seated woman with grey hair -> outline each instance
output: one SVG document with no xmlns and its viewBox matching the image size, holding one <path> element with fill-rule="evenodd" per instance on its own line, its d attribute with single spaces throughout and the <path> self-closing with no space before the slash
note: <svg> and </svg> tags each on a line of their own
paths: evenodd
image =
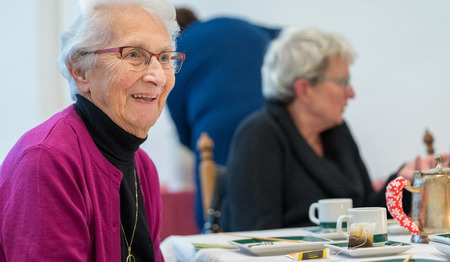
<svg viewBox="0 0 450 262">
<path fill-rule="evenodd" d="M 350 83 L 349 67 L 355 59 L 355 52 L 347 41 L 340 36 L 312 28 L 306 29 L 289 28 L 285 30 L 271 44 L 266 54 L 262 68 L 263 92 L 267 105 L 244 120 L 235 132 L 230 150 L 225 179 L 225 193 L 220 224 L 225 231 L 256 230 L 314 225 L 309 221 L 308 212 L 309 206 L 320 199 L 335 198 L 352 198 L 354 206 L 386 206 L 384 190 L 377 192 L 373 189 L 370 177 L 362 160 L 356 143 L 343 118 L 343 114 L 349 99 L 354 98 L 355 92 Z M 406 165 L 400 173 L 404 176 L 406 171 L 412 178 L 413 172 Z M 410 194 L 404 198 L 406 208 L 410 206 Z M 387 181 L 394 180 L 397 174 L 393 174 Z"/>
<path fill-rule="evenodd" d="M 175 83 L 175 74 L 179 71 L 184 60 L 184 54 L 175 51 L 175 40 L 179 32 L 173 5 L 163 0 L 98 0 L 82 2 L 73 20 L 61 37 L 61 54 L 59 61 L 61 72 L 69 82 L 71 95 L 75 103 L 23 135 L 9 153 L 0 167 L 0 261 L 164 261 L 160 248 L 160 238 L 162 207 L 157 169 L 148 155 L 139 147 L 146 140 L 149 129 L 154 125 L 161 113 L 167 98 Z"/>
</svg>

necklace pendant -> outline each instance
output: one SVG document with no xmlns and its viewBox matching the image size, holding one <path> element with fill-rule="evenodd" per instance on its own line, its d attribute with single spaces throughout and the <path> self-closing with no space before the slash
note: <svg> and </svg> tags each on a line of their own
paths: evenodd
<svg viewBox="0 0 450 262">
<path fill-rule="evenodd" d="M 129 253 L 127 257 L 126 258 L 126 262 L 135 262 L 135 257 L 131 254 Z"/>
</svg>

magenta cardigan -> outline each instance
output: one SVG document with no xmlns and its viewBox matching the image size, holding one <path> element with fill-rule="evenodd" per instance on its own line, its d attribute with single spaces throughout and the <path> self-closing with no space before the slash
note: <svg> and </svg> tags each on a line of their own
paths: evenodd
<svg viewBox="0 0 450 262">
<path fill-rule="evenodd" d="M 119 189 L 123 174 L 103 156 L 91 138 L 84 124 L 72 105 L 25 134 L 11 150 L 0 167 L 0 261 L 96 261 L 109 262 L 120 261 L 120 204 Z M 160 249 L 160 236 L 162 209 L 158 175 L 153 162 L 143 150 L 139 149 L 134 156 L 141 186 L 149 227 L 155 250 L 156 261 L 164 261 Z"/>
</svg>

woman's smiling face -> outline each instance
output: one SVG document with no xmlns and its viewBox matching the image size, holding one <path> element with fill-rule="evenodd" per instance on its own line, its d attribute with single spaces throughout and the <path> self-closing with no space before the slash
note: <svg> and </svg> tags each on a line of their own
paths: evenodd
<svg viewBox="0 0 450 262">
<path fill-rule="evenodd" d="M 85 83 L 77 84 L 79 88 L 79 93 L 91 101 L 104 112 L 118 125 L 126 131 L 140 138 L 145 138 L 150 128 L 155 124 L 163 109 L 167 98 L 175 83 L 174 70 L 163 69 L 156 57 L 152 57 L 150 63 L 141 71 L 133 70 L 132 66 L 121 60 L 119 52 L 97 54 L 96 66 L 85 74 Z M 117 9 L 112 12 L 117 15 L 109 17 L 112 30 L 112 41 L 104 48 L 111 48 L 125 46 L 137 46 L 156 54 L 172 50 L 170 38 L 166 28 L 161 20 L 135 5 L 125 4 L 119 4 L 112 7 Z"/>
</svg>

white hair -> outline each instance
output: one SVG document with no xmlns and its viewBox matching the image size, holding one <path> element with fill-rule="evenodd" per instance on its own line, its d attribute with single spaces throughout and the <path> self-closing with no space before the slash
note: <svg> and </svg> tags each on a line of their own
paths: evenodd
<svg viewBox="0 0 450 262">
<path fill-rule="evenodd" d="M 69 83 L 70 93 L 72 99 L 76 101 L 76 95 L 78 92 L 78 88 L 68 69 L 69 65 L 81 71 L 85 72 L 92 68 L 95 64 L 96 56 L 91 56 L 81 55 L 84 53 L 103 48 L 105 43 L 110 42 L 112 35 L 112 29 L 110 25 L 108 12 L 103 12 L 105 6 L 120 3 L 126 3 L 135 4 L 139 6 L 150 14 L 158 17 L 162 20 L 168 31 L 172 44 L 173 50 L 176 50 L 176 39 L 179 33 L 180 29 L 176 19 L 176 14 L 174 6 L 166 0 L 80 0 L 77 10 L 71 22 L 61 36 L 61 53 L 57 61 L 58 66 L 60 71 Z"/>
<path fill-rule="evenodd" d="M 266 100 L 274 100 L 289 104 L 295 97 L 294 84 L 297 79 L 303 77 L 312 80 L 323 75 L 327 68 L 329 58 L 334 55 L 339 55 L 350 64 L 352 64 L 356 56 L 351 46 L 343 37 L 333 34 L 325 32 L 315 28 L 304 29 L 294 28 L 287 28 L 281 32 L 277 39 L 273 40 L 270 45 L 265 56 L 262 68 L 262 80 L 263 84 L 262 91 Z"/>
</svg>

